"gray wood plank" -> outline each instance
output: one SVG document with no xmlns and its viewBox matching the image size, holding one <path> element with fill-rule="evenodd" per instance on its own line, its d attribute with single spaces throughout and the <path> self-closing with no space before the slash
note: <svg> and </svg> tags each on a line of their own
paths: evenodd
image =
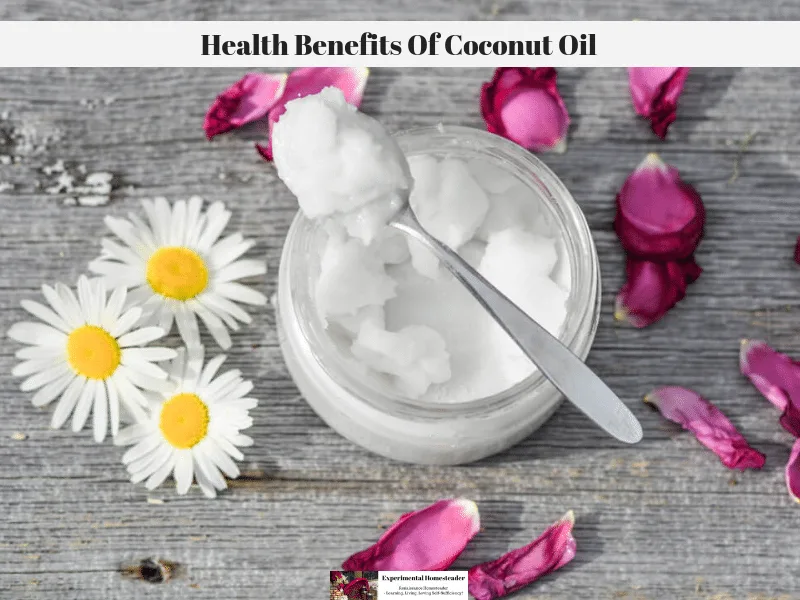
<svg viewBox="0 0 800 600">
<path fill-rule="evenodd" d="M 53 432 L 10 375 L 16 344 L 0 345 L 0 596 L 6 598 L 274 598 L 298 579 L 319 579 L 319 588 L 303 590 L 298 597 L 311 599 L 324 592 L 325 571 L 373 541 L 399 514 L 444 496 L 463 495 L 479 501 L 485 527 L 456 565 L 465 567 L 528 541 L 570 507 L 576 510 L 579 554 L 571 565 L 520 594 L 517 598 L 739 599 L 800 598 L 800 553 L 796 538 L 797 509 L 785 493 L 782 471 L 791 441 L 779 428 L 775 412 L 737 372 L 738 343 L 741 337 L 762 337 L 799 356 L 800 271 L 790 258 L 797 233 L 800 72 L 789 70 L 694 70 L 667 143 L 658 142 L 631 112 L 624 70 L 564 70 L 559 77 L 574 122 L 567 154 L 544 159 L 561 176 L 587 213 L 598 247 L 605 286 L 602 321 L 590 363 L 628 401 L 644 424 L 646 439 L 634 448 L 619 447 L 566 405 L 538 433 L 510 451 L 474 465 L 454 468 L 404 466 L 366 453 L 327 429 L 303 402 L 287 374 L 277 344 L 274 314 L 265 308 L 237 338 L 230 360 L 255 382 L 262 403 L 254 413 L 256 445 L 247 454 L 248 475 L 215 501 L 174 495 L 168 486 L 152 494 L 126 483 L 118 449 L 93 444 L 88 433 Z M 21 156 L 20 163 L 0 166 L 0 180 L 15 184 L 0 197 L 0 331 L 23 317 L 18 301 L 36 295 L 40 282 L 74 279 L 98 250 L 103 215 L 138 210 L 137 199 L 161 194 L 173 199 L 195 194 L 226 201 L 235 211 L 232 227 L 259 241 L 254 252 L 267 257 L 271 271 L 260 289 L 273 293 L 282 242 L 295 207 L 290 195 L 247 143 L 233 138 L 207 143 L 200 127 L 205 108 L 215 94 L 240 74 L 231 70 L 36 69 L 0 71 L 0 128 L 14 139 L 1 152 Z M 656 149 L 702 192 L 709 214 L 708 232 L 697 257 L 706 271 L 682 305 L 660 323 L 642 332 L 619 326 L 612 318 L 613 296 L 623 280 L 622 255 L 610 226 L 615 191 L 645 153 Z M 363 107 L 394 130 L 443 122 L 481 126 L 476 93 L 490 72 L 477 69 L 374 69 Z M 733 474 L 687 435 L 676 431 L 638 401 L 652 387 L 665 384 L 693 386 L 718 403 L 768 459 L 764 472 Z M 408 17 L 411 3 L 394 3 L 383 8 L 308 2 L 240 6 L 235 14 L 227 2 L 194 4 L 175 0 L 165 7 L 149 2 L 125 2 L 126 16 L 146 18 L 306 17 Z M 98 207 L 64 206 L 64 197 L 43 192 L 55 179 L 41 171 L 61 158 L 69 170 L 108 171 L 116 176 L 110 204 Z M 118 18 L 122 9 L 78 3 L 10 2 L 0 7 L 0 16 L 47 18 L 69 11 L 72 18 Z M 566 4 L 509 3 L 507 16 L 632 17 L 615 3 Z M 182 564 L 182 574 L 160 585 L 123 578 L 118 568 L 154 556 Z M 690 3 L 642 6 L 639 18 L 690 16 Z M 741 158 L 739 179 L 729 183 L 741 138 L 758 133 Z M 763 6 L 764 16 L 789 16 L 797 4 Z M 738 3 L 735 17 L 752 18 L 763 4 Z M 479 5 L 464 2 L 448 14 L 468 19 Z M 437 16 L 435 3 L 415 17 Z"/>
</svg>

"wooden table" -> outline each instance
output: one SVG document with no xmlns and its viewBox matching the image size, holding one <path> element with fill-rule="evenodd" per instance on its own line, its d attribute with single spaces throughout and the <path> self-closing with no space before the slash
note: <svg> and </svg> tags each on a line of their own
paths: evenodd
<svg viewBox="0 0 800 600">
<path fill-rule="evenodd" d="M 561 70 L 559 83 L 574 122 L 566 155 L 544 157 L 585 210 L 599 250 L 604 285 L 602 318 L 590 363 L 632 407 L 646 429 L 643 443 L 625 448 L 603 434 L 574 409 L 566 405 L 535 435 L 507 453 L 470 466 L 451 468 L 407 466 L 371 455 L 330 431 L 305 404 L 286 371 L 277 342 L 274 313 L 267 307 L 237 337 L 229 361 L 255 382 L 259 399 L 244 475 L 214 502 L 204 499 L 195 487 L 187 497 L 176 497 L 170 483 L 153 493 L 127 483 L 118 448 L 93 443 L 90 432 L 50 431 L 48 412 L 34 408 L 10 375 L 16 343 L 0 346 L 0 597 L 69 599 L 158 598 L 274 599 L 308 581 L 303 598 L 325 597 L 328 570 L 371 542 L 402 513 L 446 496 L 467 496 L 479 502 L 484 529 L 455 565 L 465 568 L 529 541 L 568 509 L 575 509 L 578 555 L 570 565 L 516 596 L 534 599 L 800 599 L 800 510 L 786 494 L 782 473 L 791 441 L 778 425 L 776 412 L 738 372 L 739 338 L 763 338 L 787 352 L 800 355 L 800 269 L 792 261 L 793 244 L 800 229 L 800 116 L 800 71 L 751 69 L 693 70 L 667 143 L 659 142 L 631 110 L 625 70 Z M 296 207 L 293 198 L 247 142 L 230 137 L 208 144 L 200 126 L 212 97 L 242 74 L 237 70 L 162 69 L 39 69 L 0 71 L 0 152 L 19 161 L 0 165 L 0 181 L 14 185 L 0 194 L 0 331 L 25 317 L 18 301 L 37 296 L 41 282 L 73 281 L 99 250 L 103 215 L 139 210 L 138 199 L 162 194 L 172 200 L 195 194 L 226 202 L 235 211 L 231 227 L 259 241 L 254 252 L 267 258 L 271 272 L 259 289 L 273 294 L 282 242 Z M 643 331 L 613 322 L 613 299 L 623 280 L 622 254 L 611 228 L 614 194 L 630 171 L 651 151 L 658 151 L 700 190 L 708 210 L 707 234 L 697 257 L 705 271 L 684 302 L 661 322 Z M 362 108 L 393 130 L 444 123 L 482 127 L 477 98 L 480 84 L 492 74 L 486 69 L 374 69 Z M 664 383 L 692 386 L 721 406 L 752 443 L 768 455 L 763 472 L 731 473 L 689 435 L 677 431 L 641 403 L 642 394 Z M 236 3 L 174 1 L 164 4 L 139 0 L 126 4 L 130 18 L 440 18 L 443 0 L 421 11 L 409 0 L 380 9 L 367 2 Z M 690 2 L 644 3 L 639 11 L 604 2 L 589 10 L 548 0 L 493 5 L 469 0 L 446 12 L 451 18 L 672 18 L 708 16 Z M 57 177 L 42 170 L 60 160 L 81 181 L 81 170 L 113 173 L 113 190 L 107 206 L 65 205 L 66 193 L 47 193 Z M 121 18 L 124 12 L 88 1 L 62 5 L 9 0 L 0 7 L 0 18 Z M 149 557 L 179 563 L 178 576 L 157 585 L 120 571 Z M 800 11 L 749 0 L 737 4 L 737 18 L 785 17 Z"/>
</svg>

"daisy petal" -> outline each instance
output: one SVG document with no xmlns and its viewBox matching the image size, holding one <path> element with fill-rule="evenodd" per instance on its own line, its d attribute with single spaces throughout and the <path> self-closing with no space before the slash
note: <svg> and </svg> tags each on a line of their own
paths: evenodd
<svg viewBox="0 0 800 600">
<path fill-rule="evenodd" d="M 200 336 L 196 316 L 184 305 L 180 305 L 175 313 L 175 319 L 180 335 L 186 346 L 190 346 L 200 345 Z"/>
<path fill-rule="evenodd" d="M 187 206 L 185 200 L 178 200 L 173 204 L 172 211 L 173 214 L 172 219 L 173 223 L 169 233 L 170 237 L 169 241 L 169 245 L 174 246 L 184 246 L 184 237 L 186 213 Z"/>
<path fill-rule="evenodd" d="M 152 490 L 160 486 L 166 479 L 172 471 L 175 465 L 174 454 L 156 470 L 150 476 L 145 483 L 145 489 Z"/>
<path fill-rule="evenodd" d="M 11 372 L 12 376 L 17 377 L 25 377 L 30 375 L 58 365 L 64 362 L 64 358 L 60 356 L 50 357 L 33 358 L 19 364 L 14 367 Z"/>
<path fill-rule="evenodd" d="M 20 322 L 15 324 L 9 329 L 8 336 L 12 339 L 21 343 L 40 346 L 65 346 L 67 337 L 64 333 L 48 325 L 31 322 Z"/>
<path fill-rule="evenodd" d="M 100 326 L 109 331 L 120 316 L 126 300 L 127 294 L 126 288 L 121 286 L 115 288 L 111 294 L 106 304 Z"/>
<path fill-rule="evenodd" d="M 267 298 L 259 292 L 251 288 L 238 283 L 229 282 L 217 286 L 216 291 L 222 296 L 231 300 L 247 304 L 263 306 L 267 304 Z"/>
<path fill-rule="evenodd" d="M 195 470 L 195 479 L 197 483 L 206 498 L 213 499 L 216 497 L 216 490 L 213 485 L 210 481 L 199 468 Z"/>
<path fill-rule="evenodd" d="M 104 222 L 110 231 L 128 246 L 140 258 L 144 259 L 153 248 L 142 239 L 153 236 L 147 227 L 146 235 L 142 237 L 141 232 L 146 228 L 138 228 L 131 222 L 121 218 L 117 218 L 110 216 L 106 216 Z"/>
<path fill-rule="evenodd" d="M 71 374 L 67 374 L 62 377 L 40 388 L 31 400 L 33 406 L 40 407 L 44 406 L 50 403 L 63 392 L 73 380 L 74 376 Z"/>
<path fill-rule="evenodd" d="M 201 235 L 197 243 L 197 248 L 203 253 L 208 251 L 217 240 L 229 222 L 231 215 L 229 211 L 225 210 L 224 205 L 220 202 L 216 202 L 210 206 L 207 212 L 207 226 L 205 230 Z"/>
<path fill-rule="evenodd" d="M 222 349 L 230 349 L 232 342 L 228 330 L 220 319 L 197 302 L 193 303 L 192 308 L 196 314 L 202 321 L 212 336 Z"/>
<path fill-rule="evenodd" d="M 216 294 L 210 293 L 203 296 L 199 301 L 209 309 L 221 318 L 226 319 L 226 324 L 231 317 L 247 324 L 252 323 L 252 317 L 239 306 L 230 300 Z M 231 329 L 236 329 L 236 324 L 234 320 L 232 325 L 228 324 Z"/>
<path fill-rule="evenodd" d="M 128 332 L 139 320 L 142 314 L 142 309 L 138 307 L 132 307 L 123 313 L 109 333 L 114 337 L 118 338 Z"/>
<path fill-rule="evenodd" d="M 66 362 L 62 362 L 35 374 L 22 382 L 20 389 L 26 392 L 35 390 L 65 375 L 73 373 L 72 369 Z"/>
<path fill-rule="evenodd" d="M 166 465 L 170 465 L 170 471 L 174 464 L 174 450 L 166 444 L 161 444 L 157 449 L 144 458 L 129 465 L 127 469 L 131 476 L 131 482 L 135 484 L 145 480 L 151 475 Z"/>
<path fill-rule="evenodd" d="M 63 359 L 64 355 L 64 346 L 26 346 L 15 353 L 16 359 L 25 360 L 38 359 L 47 357 Z"/>
<path fill-rule="evenodd" d="M 145 407 L 148 403 L 142 392 L 138 389 L 125 377 L 123 372 L 118 368 L 112 378 L 119 394 L 120 399 L 124 405 L 129 407 L 136 406 Z"/>
<path fill-rule="evenodd" d="M 47 324 L 65 333 L 69 333 L 72 328 L 55 312 L 49 308 L 37 302 L 29 300 L 22 300 L 21 305 L 26 311 L 42 320 Z"/>
<path fill-rule="evenodd" d="M 51 419 L 51 428 L 58 429 L 62 427 L 72 412 L 85 387 L 87 380 L 79 375 L 71 381 L 58 403 Z"/>
<path fill-rule="evenodd" d="M 50 306 L 62 319 L 69 327 L 71 329 L 78 327 L 81 323 L 79 317 L 77 320 L 75 317 L 62 301 L 58 293 L 54 288 L 44 284 L 41 289 L 44 296 Z"/>
<path fill-rule="evenodd" d="M 104 440 L 107 432 L 108 424 L 108 400 L 105 387 L 104 382 L 99 382 L 96 386 L 93 411 L 93 432 L 95 442 L 99 443 Z"/>
<path fill-rule="evenodd" d="M 123 446 L 137 444 L 148 435 L 152 431 L 152 427 L 151 423 L 135 423 L 137 424 L 130 425 L 119 431 L 114 440 L 114 445 L 119 446 Z"/>
<path fill-rule="evenodd" d="M 154 435 L 146 437 L 126 451 L 122 458 L 123 464 L 128 464 L 145 456 L 155 450 L 162 442 L 159 436 Z"/>
<path fill-rule="evenodd" d="M 193 478 L 193 464 L 192 453 L 189 449 L 176 452 L 174 473 L 173 474 L 176 483 L 177 493 L 184 496 L 188 491 L 191 485 Z"/>
<path fill-rule="evenodd" d="M 252 259 L 246 259 L 231 263 L 220 269 L 217 274 L 215 280 L 219 283 L 223 283 L 240 279 L 264 275 L 267 271 L 267 267 L 265 262 Z"/>
<path fill-rule="evenodd" d="M 215 443 L 219 446 L 220 450 L 228 455 L 232 458 L 236 460 L 240 461 L 244 459 L 244 454 L 226 438 L 221 436 L 214 439 Z"/>
<path fill-rule="evenodd" d="M 144 359 L 134 351 L 140 348 L 124 349 L 122 353 L 121 364 L 125 366 L 138 371 L 149 377 L 160 380 L 166 380 L 168 375 L 166 371 L 160 367 Z M 175 356 L 176 352 L 170 349 L 162 349 L 170 351 L 170 356 Z"/>
<path fill-rule="evenodd" d="M 227 484 L 221 474 L 217 467 L 210 463 L 208 459 L 203 452 L 196 452 L 194 456 L 198 470 L 201 470 L 210 483 L 218 490 L 223 490 L 227 488 Z"/>
<path fill-rule="evenodd" d="M 119 432 L 120 411 L 118 393 L 112 379 L 106 379 L 105 381 L 106 391 L 108 399 L 109 411 L 109 416 L 111 427 L 111 435 L 115 439 Z"/>
<path fill-rule="evenodd" d="M 208 458 L 221 470 L 223 474 L 229 478 L 236 479 L 240 473 L 239 469 L 229 455 L 222 450 L 213 438 L 208 438 L 206 448 L 208 454 Z"/>
<path fill-rule="evenodd" d="M 223 363 L 226 359 L 226 355 L 222 354 L 216 356 L 207 363 L 198 382 L 198 388 L 202 388 L 207 387 L 216 374 Z"/>
<path fill-rule="evenodd" d="M 139 346 L 147 344 L 164 336 L 165 334 L 164 330 L 158 327 L 146 327 L 144 328 L 132 331 L 123 335 L 117 340 L 121 348 L 126 348 L 130 346 Z M 150 359 L 153 360 L 166 360 L 164 359 Z M 166 357 L 171 358 L 174 354 Z"/>
<path fill-rule="evenodd" d="M 72 431 L 76 433 L 82 430 L 85 425 L 92 408 L 95 395 L 95 389 L 98 385 L 98 381 L 93 379 L 88 379 L 85 385 L 73 414 Z"/>
<path fill-rule="evenodd" d="M 92 318 L 91 309 L 93 302 L 94 296 L 91 285 L 88 278 L 84 275 L 81 275 L 78 279 L 77 287 L 78 295 L 78 300 L 84 322 L 90 323 Z"/>
<path fill-rule="evenodd" d="M 254 241 L 244 239 L 241 233 L 234 233 L 221 240 L 210 249 L 209 254 L 209 259 L 215 269 L 221 269 L 235 261 L 248 251 L 254 245 Z"/>
<path fill-rule="evenodd" d="M 55 283 L 55 290 L 60 297 L 60 301 L 62 308 L 68 317 L 67 321 L 75 326 L 85 324 L 85 319 L 82 312 L 81 307 L 73 291 L 68 287 L 61 283 Z"/>
</svg>

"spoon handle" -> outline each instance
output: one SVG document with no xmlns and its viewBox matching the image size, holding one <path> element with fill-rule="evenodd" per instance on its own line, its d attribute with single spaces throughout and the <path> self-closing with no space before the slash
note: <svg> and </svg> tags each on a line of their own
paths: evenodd
<svg viewBox="0 0 800 600">
<path fill-rule="evenodd" d="M 570 401 L 603 429 L 619 440 L 628 443 L 635 443 L 641 440 L 643 435 L 640 423 L 628 408 L 600 378 L 564 345 L 499 291 L 457 254 L 437 240 L 423 229 L 410 207 L 406 205 L 388 224 L 417 239 L 433 251 L 446 267 L 472 294 L 511 337 L 551 383 Z"/>
</svg>

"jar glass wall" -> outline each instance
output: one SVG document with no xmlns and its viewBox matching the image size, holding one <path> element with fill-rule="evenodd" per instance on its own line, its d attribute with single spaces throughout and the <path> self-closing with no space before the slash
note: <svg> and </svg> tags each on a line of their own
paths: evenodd
<svg viewBox="0 0 800 600">
<path fill-rule="evenodd" d="M 495 395 L 452 404 L 434 404 L 412 400 L 391 391 L 380 377 L 357 362 L 328 331 L 314 304 L 314 284 L 319 274 L 320 245 L 326 241 L 319 224 L 298 213 L 290 228 L 284 245 L 279 274 L 277 312 L 281 347 L 290 372 L 306 401 L 329 426 L 350 440 L 371 451 L 401 461 L 423 464 L 464 464 L 503 451 L 527 437 L 547 420 L 563 398 L 538 370 L 513 387 Z M 582 212 L 560 180 L 537 158 L 514 143 L 483 131 L 461 127 L 438 127 L 402 132 L 395 137 L 407 156 L 426 154 L 442 157 L 486 160 L 514 175 L 533 192 L 560 236 L 562 258 L 568 259 L 570 288 L 567 304 L 567 317 L 559 337 L 582 360 L 590 350 L 598 324 L 600 295 L 600 274 L 595 246 Z"/>
</svg>

